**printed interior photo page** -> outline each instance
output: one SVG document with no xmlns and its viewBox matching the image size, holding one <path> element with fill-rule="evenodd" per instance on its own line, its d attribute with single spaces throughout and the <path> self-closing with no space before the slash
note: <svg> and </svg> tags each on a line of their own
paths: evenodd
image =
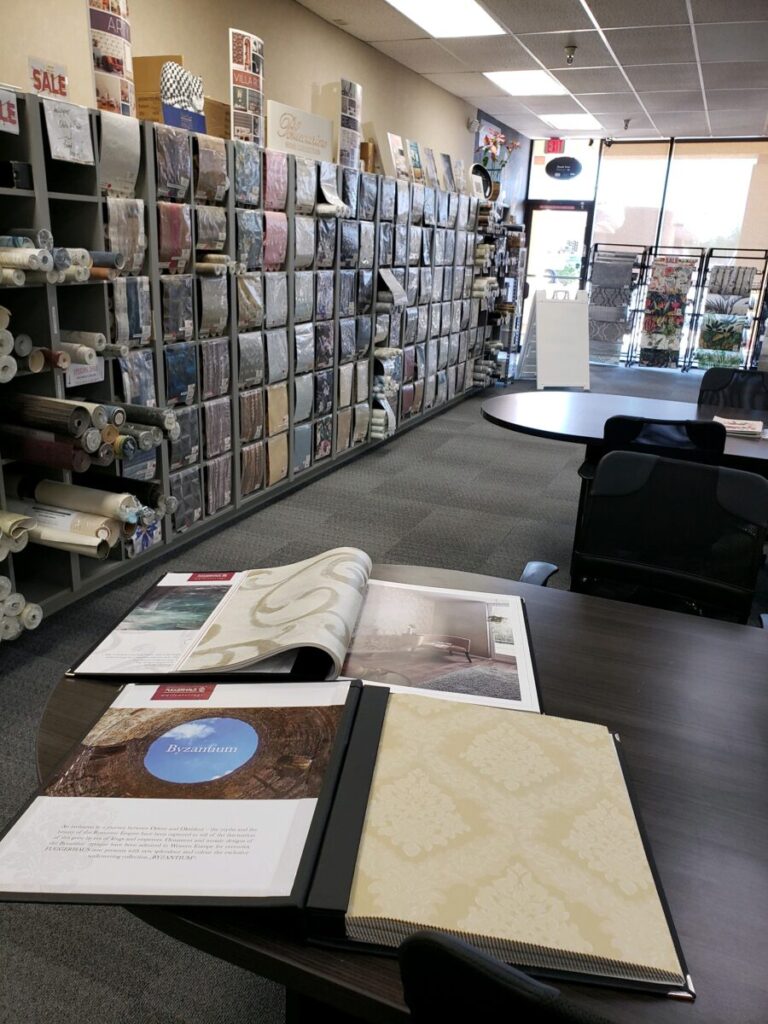
<svg viewBox="0 0 768 1024">
<path fill-rule="evenodd" d="M 325 816 L 360 687 L 341 682 L 297 683 L 128 685 L 78 746 L 63 769 L 49 782 L 0 841 L 0 892 L 7 898 L 91 897 L 107 902 L 258 898 L 302 903 L 316 852 L 307 841 L 316 815 Z M 317 821 L 317 842 L 324 822 Z"/>
<path fill-rule="evenodd" d="M 339 674 L 353 630 L 360 613 L 372 564 L 365 552 L 352 548 L 337 548 L 298 563 L 280 567 L 231 572 L 168 573 L 148 591 L 111 633 L 74 668 L 74 675 L 140 675 L 248 672 L 311 679 L 335 678 Z"/>
<path fill-rule="evenodd" d="M 365 601 L 342 671 L 345 676 L 386 684 L 396 691 L 402 687 L 458 693 L 483 697 L 488 704 L 512 702 L 520 710 L 541 711 L 522 599 L 514 596 L 402 584 L 370 579 Z"/>
</svg>

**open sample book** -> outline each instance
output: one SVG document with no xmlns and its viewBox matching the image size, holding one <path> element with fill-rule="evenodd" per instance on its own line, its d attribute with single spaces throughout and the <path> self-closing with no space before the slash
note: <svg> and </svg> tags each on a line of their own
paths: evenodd
<svg viewBox="0 0 768 1024">
<path fill-rule="evenodd" d="M 203 675 L 218 679 L 332 679 L 340 675 L 409 687 L 479 693 L 491 698 L 513 699 L 525 710 L 540 711 L 524 605 L 519 597 L 386 582 L 370 578 L 372 563 L 364 551 L 341 547 L 289 566 L 233 572 L 170 572 L 139 599 L 123 620 L 71 670 L 71 676 L 130 680 L 144 677 L 195 680 Z"/>
<path fill-rule="evenodd" d="M 491 706 L 447 693 L 425 695 L 353 682 L 212 683 L 128 685 L 0 840 L 0 899 L 68 902 L 292 907 L 302 915 L 307 935 L 317 941 L 394 949 L 406 935 L 425 927 L 451 932 L 512 963 L 539 973 L 692 998 L 693 990 L 625 782 L 616 738 L 603 726 L 514 711 L 517 705 Z"/>
</svg>

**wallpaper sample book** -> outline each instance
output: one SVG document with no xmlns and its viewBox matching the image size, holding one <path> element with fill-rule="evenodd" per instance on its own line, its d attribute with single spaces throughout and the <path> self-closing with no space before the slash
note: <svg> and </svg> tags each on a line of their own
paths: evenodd
<svg viewBox="0 0 768 1024">
<path fill-rule="evenodd" d="M 308 936 L 320 941 L 395 948 L 404 936 L 426 927 L 448 931 L 529 970 L 692 997 L 693 991 L 629 796 L 615 737 L 603 726 L 457 701 L 449 695 L 427 697 L 354 683 L 128 685 L 0 841 L 0 896 L 10 900 L 291 906 L 303 909 Z"/>
<path fill-rule="evenodd" d="M 293 565 L 236 572 L 179 572 L 166 574 L 138 600 L 122 621 L 70 671 L 73 676 L 137 680 L 161 676 L 166 679 L 241 678 L 319 679 L 343 676 L 427 690 L 470 692 L 492 699 L 512 700 L 519 709 L 539 712 L 540 706 L 523 600 L 519 597 L 389 583 L 369 579 L 372 563 L 363 550 L 339 547 Z"/>
</svg>

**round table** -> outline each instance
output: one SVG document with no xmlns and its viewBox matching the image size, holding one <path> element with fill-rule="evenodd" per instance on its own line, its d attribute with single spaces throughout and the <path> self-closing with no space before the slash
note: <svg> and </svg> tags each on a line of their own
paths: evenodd
<svg viewBox="0 0 768 1024">
<path fill-rule="evenodd" d="M 703 406 L 697 404 L 620 395 L 576 392 L 523 392 L 493 398 L 482 404 L 481 411 L 484 418 L 503 428 L 549 439 L 582 443 L 590 447 L 601 445 L 605 421 L 612 416 L 623 415 L 654 419 L 695 420 L 711 420 L 716 414 L 727 418 L 765 420 L 767 415 L 760 411 Z M 729 436 L 726 440 L 723 463 L 760 472 L 768 463 L 768 438 L 759 440 Z"/>
</svg>

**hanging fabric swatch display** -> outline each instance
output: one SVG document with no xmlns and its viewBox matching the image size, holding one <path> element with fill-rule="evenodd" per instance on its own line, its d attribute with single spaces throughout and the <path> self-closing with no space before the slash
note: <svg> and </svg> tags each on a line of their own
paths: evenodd
<svg viewBox="0 0 768 1024">
<path fill-rule="evenodd" d="M 372 323 L 370 317 L 366 316 L 362 316 L 357 318 L 356 322 L 357 326 L 356 331 L 356 350 L 358 357 L 366 355 L 369 351 L 372 339 Z"/>
<path fill-rule="evenodd" d="M 254 143 L 235 138 L 233 143 L 235 158 L 235 201 L 237 205 L 259 207 L 261 199 L 261 157 L 259 149 Z"/>
<path fill-rule="evenodd" d="M 171 475 L 169 480 L 170 484 L 171 495 L 176 499 L 177 507 L 173 515 L 173 524 L 175 532 L 182 532 L 190 527 L 202 517 L 203 511 L 203 502 L 200 472 L 197 467 L 192 467 Z"/>
<path fill-rule="evenodd" d="M 686 304 L 696 260 L 676 257 L 655 257 L 646 294 L 639 365 L 660 367 L 677 366 L 685 317 Z"/>
<path fill-rule="evenodd" d="M 628 330 L 628 309 L 637 254 L 627 253 L 602 252 L 598 251 L 594 257 L 591 281 L 589 316 L 590 359 L 596 362 L 616 364 L 620 361 L 623 339 Z"/>
<path fill-rule="evenodd" d="M 123 357 L 119 357 L 118 362 L 121 376 L 122 398 L 126 403 L 145 406 L 155 406 L 157 402 L 155 385 L 154 362 L 152 354 L 149 350 L 136 350 Z"/>
<path fill-rule="evenodd" d="M 362 220 L 359 224 L 359 267 L 368 269 L 373 267 L 375 250 L 375 223 Z"/>
<path fill-rule="evenodd" d="M 261 214 L 253 210 L 236 210 L 237 239 L 237 255 L 238 271 L 251 271 L 261 268 L 262 264 L 263 231 Z"/>
<path fill-rule="evenodd" d="M 341 238 L 340 241 L 340 265 L 343 267 L 352 268 L 358 265 L 360 242 L 359 229 L 357 221 L 342 221 L 340 225 Z"/>
<path fill-rule="evenodd" d="M 154 124 L 157 174 L 157 193 L 159 197 L 181 200 L 187 197 L 192 174 L 192 156 L 188 131 L 160 124 Z"/>
<path fill-rule="evenodd" d="M 315 460 L 319 460 L 331 456 L 332 448 L 333 420 L 332 416 L 326 416 L 315 421 Z"/>
<path fill-rule="evenodd" d="M 312 320 L 314 311 L 314 275 L 312 271 L 297 271 L 294 275 L 294 320 L 298 325 Z"/>
<path fill-rule="evenodd" d="M 288 388 L 286 382 L 268 385 L 266 389 L 266 416 L 267 434 L 271 436 L 288 430 L 289 422 Z"/>
<path fill-rule="evenodd" d="M 310 373 L 295 377 L 294 382 L 294 413 L 293 418 L 296 423 L 311 419 L 313 410 L 314 390 L 314 384 L 313 375 Z"/>
<path fill-rule="evenodd" d="M 278 327 L 287 323 L 288 313 L 288 298 L 287 275 L 283 273 L 268 273 L 263 275 L 264 279 L 264 290 L 265 306 L 264 323 L 266 327 Z"/>
<path fill-rule="evenodd" d="M 197 346 L 192 343 L 179 343 L 165 348 L 164 352 L 166 376 L 166 404 L 171 405 L 182 404 L 191 405 L 195 400 L 197 388 Z"/>
<path fill-rule="evenodd" d="M 264 316 L 263 279 L 261 273 L 247 273 L 238 275 L 236 279 L 238 311 L 238 329 L 245 330 L 262 325 Z"/>
<path fill-rule="evenodd" d="M 315 369 L 323 369 L 332 366 L 334 362 L 334 323 L 331 321 L 323 321 L 315 323 Z"/>
<path fill-rule="evenodd" d="M 307 469 L 311 466 L 312 458 L 312 424 L 301 424 L 294 429 L 293 434 L 293 472 L 297 474 Z"/>
<path fill-rule="evenodd" d="M 192 337 L 193 331 L 194 278 L 190 275 L 162 275 L 160 279 L 161 289 L 163 336 L 164 341 L 187 340 Z"/>
<path fill-rule="evenodd" d="M 365 361 L 360 361 L 355 364 L 355 401 L 360 402 L 367 401 L 369 397 L 369 363 L 366 359 Z"/>
<path fill-rule="evenodd" d="M 306 216 L 296 216 L 294 220 L 294 265 L 297 270 L 311 267 L 315 258 L 315 249 L 316 243 L 314 218 Z"/>
<path fill-rule="evenodd" d="M 203 407 L 205 439 L 205 458 L 211 458 L 221 455 L 231 450 L 232 444 L 232 428 L 231 403 L 229 398 L 223 397 L 203 403 Z"/>
<path fill-rule="evenodd" d="M 241 450 L 241 493 L 244 497 L 263 487 L 265 462 L 264 443 L 260 441 L 253 444 L 245 445 Z"/>
<path fill-rule="evenodd" d="M 145 227 L 145 211 L 143 199 L 118 198 L 110 196 L 107 199 L 107 243 L 112 253 L 121 255 L 124 261 L 122 271 L 127 274 L 140 273 L 143 266 L 147 243 Z"/>
<path fill-rule="evenodd" d="M 100 117 L 99 187 L 102 192 L 111 195 L 133 197 L 140 165 L 141 150 L 139 121 L 134 117 L 130 117 L 104 110 Z"/>
<path fill-rule="evenodd" d="M 365 172 L 360 175 L 358 198 L 358 215 L 361 220 L 373 221 L 375 217 L 378 191 L 378 177 L 374 174 Z"/>
<path fill-rule="evenodd" d="M 316 273 L 316 283 L 315 316 L 318 321 L 330 320 L 334 314 L 334 291 L 335 275 L 333 271 L 323 270 Z"/>
<path fill-rule="evenodd" d="M 751 292 L 755 286 L 757 268 L 745 266 L 715 266 L 710 268 L 705 306 L 705 314 L 702 319 L 696 354 L 698 367 L 723 366 L 736 368 L 742 365 L 744 356 L 742 350 L 747 341 L 750 323 Z"/>
<path fill-rule="evenodd" d="M 231 374 L 229 340 L 225 338 L 204 341 L 200 346 L 202 365 L 202 398 L 207 399 L 228 393 Z"/>
<path fill-rule="evenodd" d="M 341 452 L 346 450 L 350 447 L 351 439 L 352 417 L 353 411 L 351 407 L 340 410 L 337 414 L 336 437 L 336 451 Z"/>
<path fill-rule="evenodd" d="M 316 226 L 316 251 L 315 258 L 317 268 L 323 268 L 333 267 L 335 263 L 336 251 L 337 223 L 335 219 L 318 219 Z"/>
<path fill-rule="evenodd" d="M 265 341 L 267 365 L 267 382 L 272 383 L 279 382 L 287 379 L 289 371 L 289 359 L 287 333 L 286 329 L 277 329 L 265 332 Z"/>
<path fill-rule="evenodd" d="M 267 442 L 267 485 L 272 486 L 287 476 L 289 451 L 288 440 L 288 432 L 270 438 Z"/>
<path fill-rule="evenodd" d="M 294 330 L 295 349 L 294 354 L 294 372 L 299 375 L 312 371 L 315 367 L 315 335 L 313 323 L 297 325 Z"/>
<path fill-rule="evenodd" d="M 227 169 L 226 143 L 224 139 L 197 133 L 193 138 L 196 177 L 195 198 L 213 202 L 221 202 L 225 197 L 230 185 Z"/>
<path fill-rule="evenodd" d="M 338 274 L 338 308 L 339 316 L 354 316 L 356 309 L 356 272 L 352 270 L 341 270 Z"/>
<path fill-rule="evenodd" d="M 198 279 L 199 291 L 199 300 L 198 335 L 202 338 L 220 335 L 225 332 L 229 316 L 228 293 L 228 277 L 202 277 Z"/>
<path fill-rule="evenodd" d="M 345 166 L 342 171 L 342 199 L 348 210 L 348 218 L 358 218 L 358 205 L 360 182 L 360 171 L 350 166 Z"/>
<path fill-rule="evenodd" d="M 169 451 L 170 467 L 173 471 L 198 461 L 200 449 L 199 415 L 196 407 L 180 408 L 176 411 L 176 419 L 179 429 L 178 436 L 170 441 Z"/>
<path fill-rule="evenodd" d="M 225 455 L 213 459 L 204 467 L 206 487 L 206 506 L 207 514 L 211 515 L 230 504 L 232 499 L 232 456 Z"/>
<path fill-rule="evenodd" d="M 259 387 L 242 392 L 239 397 L 240 423 L 240 435 L 243 442 L 258 440 L 263 437 L 264 421 L 263 392 Z"/>
<path fill-rule="evenodd" d="M 353 362 L 339 366 L 338 403 L 339 407 L 345 407 L 352 404 L 353 397 L 354 367 Z"/>
<path fill-rule="evenodd" d="M 317 188 L 317 165 L 314 160 L 301 157 L 296 157 L 295 165 L 296 171 L 295 198 L 295 213 L 300 214 L 311 214 L 315 208 Z"/>
<path fill-rule="evenodd" d="M 264 355 L 263 338 L 261 332 L 240 333 L 238 340 L 238 360 L 239 372 L 238 383 L 241 388 L 249 388 L 262 384 L 264 379 Z"/>
<path fill-rule="evenodd" d="M 160 267 L 174 273 L 185 273 L 192 253 L 191 209 L 189 205 L 169 202 L 157 202 L 159 261 Z"/>
<path fill-rule="evenodd" d="M 315 414 L 318 416 L 327 414 L 331 412 L 333 403 L 333 388 L 334 374 L 332 369 L 324 370 L 315 374 L 315 396 L 314 400 Z"/>
<path fill-rule="evenodd" d="M 117 344 L 143 344 L 150 338 L 151 328 L 151 317 L 149 279 L 145 277 L 120 277 L 112 283 L 113 342 Z"/>
<path fill-rule="evenodd" d="M 340 362 L 347 362 L 353 360 L 357 354 L 356 333 L 356 322 L 354 318 L 344 318 L 339 321 L 339 358 Z"/>
<path fill-rule="evenodd" d="M 288 225 L 286 214 L 282 212 L 266 211 L 264 217 L 263 265 L 265 270 L 281 270 L 285 265 L 287 255 Z"/>
<path fill-rule="evenodd" d="M 195 210 L 197 231 L 196 236 L 196 249 L 206 251 L 223 251 L 227 236 L 227 217 L 224 207 L 196 205 Z"/>
<path fill-rule="evenodd" d="M 285 210 L 287 200 L 288 180 L 288 159 L 287 154 L 267 149 L 264 154 L 264 207 L 268 210 Z"/>
<path fill-rule="evenodd" d="M 327 161 L 320 161 L 319 166 L 319 184 L 318 201 L 315 208 L 317 216 L 321 218 L 328 217 L 350 217 L 349 209 L 343 201 L 338 191 L 337 165 Z"/>
<path fill-rule="evenodd" d="M 748 296 L 753 289 L 753 284 L 757 269 L 750 266 L 713 266 L 710 271 L 708 286 L 710 292 L 722 295 L 729 295 Z"/>
</svg>

